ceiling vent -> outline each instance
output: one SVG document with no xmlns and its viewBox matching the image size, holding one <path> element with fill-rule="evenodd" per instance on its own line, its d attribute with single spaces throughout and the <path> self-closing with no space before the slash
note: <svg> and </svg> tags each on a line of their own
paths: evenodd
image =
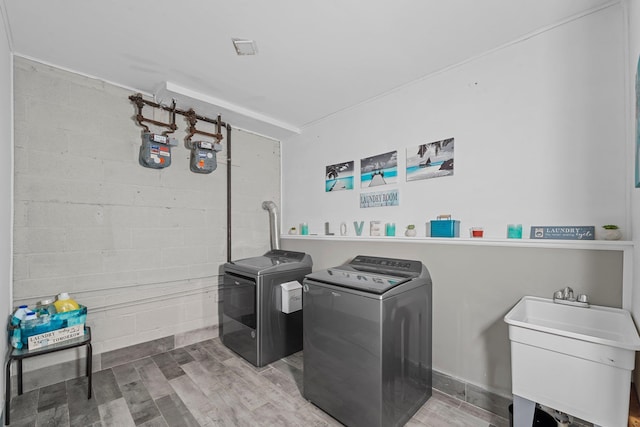
<svg viewBox="0 0 640 427">
<path fill-rule="evenodd" d="M 252 40 L 241 39 L 233 38 L 232 40 L 236 51 L 238 56 L 251 55 L 255 55 L 257 52 L 256 43 Z"/>
</svg>

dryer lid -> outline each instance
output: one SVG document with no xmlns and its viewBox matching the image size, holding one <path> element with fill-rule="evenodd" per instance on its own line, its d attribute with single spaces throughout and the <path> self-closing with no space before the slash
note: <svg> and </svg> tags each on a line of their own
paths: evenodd
<svg viewBox="0 0 640 427">
<path fill-rule="evenodd" d="M 228 263 L 242 269 L 246 269 L 253 272 L 259 272 L 263 273 L 267 271 L 284 271 L 298 268 L 311 267 L 311 257 L 307 254 L 300 252 L 280 250 L 272 250 L 261 256 L 236 260 Z"/>
</svg>

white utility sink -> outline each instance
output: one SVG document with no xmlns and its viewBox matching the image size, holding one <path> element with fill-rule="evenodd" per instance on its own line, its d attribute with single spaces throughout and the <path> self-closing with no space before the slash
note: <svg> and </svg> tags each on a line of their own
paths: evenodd
<svg viewBox="0 0 640 427">
<path fill-rule="evenodd" d="M 521 427 L 517 424 L 530 426 L 535 402 L 548 406 L 602 426 L 627 426 L 631 372 L 634 368 L 635 351 L 640 350 L 640 339 L 629 312 L 621 309 L 593 305 L 588 308 L 558 304 L 549 299 L 527 296 L 522 298 L 504 318 L 509 327 L 509 337 L 511 342 L 512 392 L 514 396 L 514 426 Z"/>
</svg>

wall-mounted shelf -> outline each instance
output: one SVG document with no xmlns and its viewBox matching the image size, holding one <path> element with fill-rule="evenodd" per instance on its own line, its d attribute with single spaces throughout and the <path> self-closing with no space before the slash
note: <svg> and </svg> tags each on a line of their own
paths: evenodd
<svg viewBox="0 0 640 427">
<path fill-rule="evenodd" d="M 515 247 L 547 249 L 601 250 L 606 251 L 621 251 L 623 256 L 622 289 L 622 307 L 627 310 L 631 310 L 632 306 L 633 270 L 633 253 L 634 243 L 630 241 L 584 240 L 513 239 L 479 238 L 436 238 L 426 237 L 382 236 L 378 237 L 364 236 L 292 235 L 284 234 L 279 237 L 283 240 L 290 239 L 332 241 L 336 242 L 343 241 L 358 242 L 419 243 L 441 245 L 480 246 L 507 247 L 511 248 Z"/>
<path fill-rule="evenodd" d="M 419 242 L 432 244 L 483 246 L 523 247 L 540 248 L 563 249 L 598 250 L 605 250 L 622 251 L 633 249 L 633 241 L 585 240 L 518 239 L 480 238 L 443 238 L 421 237 L 389 236 L 350 236 L 328 235 L 296 235 L 282 234 L 280 239 L 305 239 L 320 240 L 343 241 L 369 241 L 392 242 Z"/>
</svg>

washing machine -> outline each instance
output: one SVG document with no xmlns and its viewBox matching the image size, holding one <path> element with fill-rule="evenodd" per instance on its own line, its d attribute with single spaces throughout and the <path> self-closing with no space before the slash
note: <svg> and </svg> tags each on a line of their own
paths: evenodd
<svg viewBox="0 0 640 427">
<path fill-rule="evenodd" d="M 407 422 L 432 394 L 432 282 L 427 268 L 419 261 L 359 255 L 346 264 L 307 275 L 303 283 L 304 348 L 303 393 L 305 398 L 347 426 L 400 426 Z"/>
<path fill-rule="evenodd" d="M 301 285 L 305 275 L 311 273 L 312 261 L 310 255 L 300 252 L 274 249 L 261 256 L 236 260 L 224 264 L 223 282 L 219 291 L 219 335 L 223 344 L 257 367 L 263 366 L 302 349 L 303 319 L 302 310 L 283 309 L 283 294 L 289 292 L 290 287 L 280 285 L 287 284 L 299 287 L 300 298 L 302 294 Z"/>
</svg>

